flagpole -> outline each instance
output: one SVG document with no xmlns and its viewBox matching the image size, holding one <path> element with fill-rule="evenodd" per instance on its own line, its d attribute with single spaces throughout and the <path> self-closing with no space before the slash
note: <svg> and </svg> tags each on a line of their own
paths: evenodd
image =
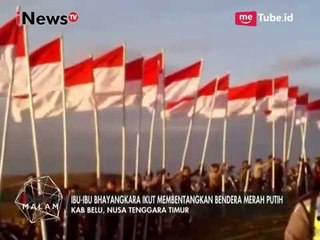
<svg viewBox="0 0 320 240">
<path fill-rule="evenodd" d="M 138 188 L 138 176 L 139 172 L 140 154 L 140 141 L 141 135 L 142 121 L 142 78 L 141 81 L 139 96 L 139 110 L 138 129 L 136 139 L 136 153 L 135 170 L 135 189 L 137 192 Z M 144 66 L 144 64 L 142 64 L 142 69 Z"/>
<path fill-rule="evenodd" d="M 227 130 L 227 126 L 228 120 L 227 122 L 228 110 L 228 105 L 227 105 L 225 113 L 223 129 L 223 138 L 222 155 L 222 164 L 225 165 L 226 163 L 226 140 Z M 225 192 L 225 173 L 223 170 L 222 177 L 222 194 L 226 193 Z"/>
<path fill-rule="evenodd" d="M 166 125 L 166 108 L 165 87 L 165 72 L 164 55 L 164 51 L 163 49 L 161 50 L 162 54 L 162 80 L 162 111 L 163 109 L 164 116 L 162 119 L 162 169 L 165 169 L 166 165 Z M 163 175 L 162 178 L 162 186 L 164 185 L 165 181 L 165 175 Z"/>
<path fill-rule="evenodd" d="M 306 117 L 306 119 L 304 127 L 304 132 L 303 136 L 304 140 L 303 142 L 304 146 L 304 161 L 305 165 L 304 166 L 305 178 L 306 192 L 308 192 L 308 175 L 307 177 L 308 171 L 307 166 L 308 162 L 307 161 L 306 144 L 307 127 L 308 125 L 308 117 Z"/>
<path fill-rule="evenodd" d="M 180 171 L 182 171 L 185 165 L 185 162 L 188 149 L 189 145 L 190 138 L 193 125 L 193 123 L 195 112 L 195 105 L 197 104 L 194 104 L 192 112 L 192 116 L 190 117 L 188 129 L 183 152 L 181 164 L 180 169 Z M 195 103 L 198 101 L 194 100 Z"/>
<path fill-rule="evenodd" d="M 150 175 L 151 171 L 152 155 L 153 143 L 154 135 L 154 131 L 155 119 L 156 115 L 158 98 L 159 88 L 159 76 L 158 78 L 158 82 L 156 86 L 156 93 L 154 106 L 152 109 L 152 114 L 150 126 L 149 139 L 148 157 L 147 168 L 147 174 Z M 163 55 L 163 50 L 161 50 L 161 54 Z M 160 66 L 160 68 L 162 69 L 163 67 L 164 66 Z M 162 60 L 163 62 L 163 59 Z M 159 66 L 159 63 L 158 64 Z"/>
<path fill-rule="evenodd" d="M 255 106 L 253 108 L 252 121 L 251 126 L 250 139 L 249 144 L 248 159 L 248 163 L 250 167 L 246 172 L 246 179 L 245 184 L 244 193 L 247 193 L 249 184 L 250 171 L 252 159 L 252 156 L 253 142 L 255 130 L 256 116 L 256 103 Z"/>
<path fill-rule="evenodd" d="M 62 79 L 61 86 L 62 97 L 63 117 L 62 115 L 63 121 L 63 159 L 64 179 L 64 189 L 68 189 L 68 181 L 67 154 L 67 132 L 66 127 L 67 129 L 66 114 L 66 103 L 65 90 L 65 86 L 64 63 L 64 50 L 63 46 L 64 46 L 63 36 L 61 34 L 60 39 L 60 46 L 61 66 Z M 66 239 L 67 227 L 67 217 L 68 219 L 67 212 L 67 208 L 64 208 L 64 213 L 63 211 L 64 216 L 64 220 L 63 229 L 64 227 L 63 235 L 63 239 Z"/>
<path fill-rule="evenodd" d="M 162 169 L 165 169 L 166 165 L 166 132 L 167 128 L 166 123 L 166 107 L 165 88 L 165 72 L 164 55 L 164 51 L 162 48 L 161 52 L 162 60 L 162 64 L 161 68 L 162 72 L 162 78 L 161 76 L 162 84 L 161 83 L 162 90 L 161 88 L 162 94 L 162 109 L 164 116 L 162 119 Z M 162 232 L 162 216 L 160 213 L 158 226 L 157 230 L 160 235 Z M 165 178 L 165 174 L 163 174 L 162 177 L 161 186 L 162 184 L 162 191 L 164 190 Z M 146 228 L 148 224 L 148 215 L 146 215 Z M 146 231 L 145 237 L 147 237 L 147 228 Z M 158 86 L 159 88 L 159 83 Z"/>
<path fill-rule="evenodd" d="M 287 152 L 286 160 L 288 161 L 290 158 L 291 153 L 291 149 L 293 137 L 293 133 L 295 125 L 295 119 L 296 111 L 294 107 L 291 118 L 291 123 L 289 137 Z"/>
<path fill-rule="evenodd" d="M 154 109 L 153 107 L 152 111 L 152 115 L 150 127 L 149 138 L 148 158 L 147 169 L 147 173 L 149 176 L 151 172 L 152 154 L 153 143 L 154 133 L 154 128 L 155 120 L 157 105 L 157 97 L 156 97 Z M 156 92 L 156 96 L 158 95 Z M 158 90 L 158 87 L 157 88 Z"/>
<path fill-rule="evenodd" d="M 182 171 L 185 165 L 186 157 L 188 151 L 190 139 L 192 131 L 194 119 L 195 114 L 196 110 L 197 103 L 198 97 L 198 92 L 200 84 L 200 78 L 202 71 L 203 59 L 201 59 L 201 62 L 199 74 L 199 80 L 196 94 L 196 98 L 193 102 L 192 116 L 190 117 L 188 129 L 186 139 L 183 153 L 182 158 L 181 164 L 180 171 Z"/>
<path fill-rule="evenodd" d="M 298 175 L 297 180 L 297 193 L 299 193 L 299 189 L 301 182 L 302 167 L 304 160 L 305 153 L 304 148 L 304 129 L 302 121 L 300 124 L 301 143 L 301 150 L 300 157 L 301 161 L 299 163 Z"/>
<path fill-rule="evenodd" d="M 276 191 L 275 190 L 275 118 L 273 118 L 272 121 L 272 192 Z M 273 100 L 272 105 L 274 105 L 275 101 L 274 95 L 275 93 L 275 80 L 274 78 L 272 82 L 272 86 Z"/>
<path fill-rule="evenodd" d="M 64 176 L 64 188 L 67 189 L 68 187 L 68 172 L 67 161 L 68 157 L 67 152 L 67 132 L 66 127 L 67 129 L 66 110 L 66 101 L 65 90 L 64 81 L 65 77 L 64 72 L 64 50 L 63 46 L 64 46 L 63 36 L 61 36 L 60 39 L 60 49 L 61 63 L 62 83 L 62 90 L 61 88 L 62 94 L 63 114 L 63 156 Z"/>
<path fill-rule="evenodd" d="M 124 86 L 122 100 L 122 140 L 122 159 L 121 178 L 121 190 L 124 191 L 125 189 L 125 171 L 126 153 L 126 121 L 125 96 L 125 83 Z M 123 54 L 123 64 L 125 65 L 126 58 L 125 53 L 125 44 L 123 44 L 124 53 Z"/>
<path fill-rule="evenodd" d="M 141 79 L 141 83 L 139 95 L 139 104 L 138 123 L 138 128 L 136 138 L 136 151 L 135 170 L 135 183 L 134 188 L 137 193 L 138 191 L 138 177 L 139 171 L 140 153 L 140 144 L 141 128 L 142 122 L 141 124 L 142 112 L 142 80 L 144 79 Z M 137 220 L 138 215 L 136 213 L 134 216 L 134 220 L 133 233 L 132 240 L 136 240 L 137 222 L 138 218 Z M 142 64 L 142 68 L 144 67 L 144 64 Z M 142 70 L 142 72 L 144 72 L 143 69 Z"/>
<path fill-rule="evenodd" d="M 208 120 L 206 132 L 203 148 L 200 164 L 199 171 L 200 176 L 202 175 L 204 166 L 204 162 L 206 155 L 208 141 L 210 133 L 212 120 L 213 118 L 213 113 L 215 105 L 216 95 L 217 90 L 218 88 L 219 82 L 219 78 L 215 78 L 217 79 L 216 82 L 213 95 L 212 94 L 212 99 L 210 111 L 210 115 Z"/>
<path fill-rule="evenodd" d="M 126 173 L 125 169 L 126 157 L 126 121 L 125 94 L 126 84 L 124 84 L 124 87 L 122 97 L 122 125 L 121 129 L 122 135 L 122 152 L 121 171 L 121 191 L 124 192 L 125 190 L 125 183 Z M 119 226 L 119 239 L 122 240 L 124 237 L 124 215 L 122 214 L 120 215 Z M 123 47 L 124 51 L 123 56 L 123 63 L 125 67 L 126 58 L 125 51 L 125 45 L 123 42 Z M 123 80 L 125 83 L 125 76 L 123 76 Z"/>
<path fill-rule="evenodd" d="M 11 71 L 11 78 L 9 82 L 7 94 L 6 103 L 5 115 L 4 120 L 2 136 L 1 150 L 0 165 L 0 196 L 2 193 L 2 188 L 3 170 L 4 162 L 6 150 L 7 132 L 8 123 L 9 115 L 11 104 L 11 98 L 13 85 L 14 81 L 15 69 L 15 61 L 14 59 L 13 64 Z"/>
<path fill-rule="evenodd" d="M 36 168 L 36 174 L 37 178 L 41 177 L 39 160 L 38 151 L 37 139 L 35 125 L 34 111 L 33 104 L 32 86 L 31 79 L 31 75 L 29 59 L 29 53 L 27 36 L 27 32 L 26 25 L 23 25 L 24 43 L 26 55 L 27 69 L 27 75 L 29 102 L 31 123 L 32 133 L 32 138 L 34 151 L 34 155 Z M 47 240 L 47 234 L 46 227 L 43 217 L 41 220 L 41 230 L 42 240 Z M 38 194 L 40 195 L 42 194 L 41 185 L 39 181 L 37 181 Z"/>
<path fill-rule="evenodd" d="M 284 121 L 283 138 L 283 167 L 284 171 L 283 178 L 284 191 L 286 191 L 287 183 L 287 179 L 286 175 L 287 171 L 287 158 L 286 160 L 287 152 L 287 137 L 288 119 L 288 102 L 287 104 L 286 111 L 286 115 Z"/>
</svg>

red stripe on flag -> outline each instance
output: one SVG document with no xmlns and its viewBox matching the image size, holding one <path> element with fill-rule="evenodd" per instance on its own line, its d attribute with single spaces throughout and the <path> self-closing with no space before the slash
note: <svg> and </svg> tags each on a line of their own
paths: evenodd
<svg viewBox="0 0 320 240">
<path fill-rule="evenodd" d="M 273 95 L 272 94 L 272 79 L 265 79 L 261 80 L 258 80 L 257 83 L 256 97 L 257 99 L 261 99 L 265 97 Z"/>
<path fill-rule="evenodd" d="M 180 100 L 172 102 L 168 102 L 166 105 L 166 110 L 169 110 L 173 108 L 181 103 L 186 102 L 192 101 L 195 99 L 192 97 L 183 97 L 185 98 L 181 98 Z"/>
<path fill-rule="evenodd" d="M 229 89 L 228 94 L 228 100 L 232 100 L 250 98 L 254 98 L 256 97 L 257 83 L 255 82 L 251 83 L 248 83 L 248 84 L 235 87 Z"/>
<path fill-rule="evenodd" d="M 18 29 L 16 42 L 15 51 L 15 56 L 18 57 L 24 57 L 25 55 L 24 36 L 25 38 L 24 33 L 24 31 L 23 26 L 19 26 Z"/>
<path fill-rule="evenodd" d="M 307 110 L 310 111 L 315 111 L 320 110 L 320 99 L 318 100 L 314 100 L 316 101 L 310 102 L 307 106 Z"/>
<path fill-rule="evenodd" d="M 32 67 L 38 65 L 49 63 L 60 62 L 61 60 L 60 51 L 61 53 L 60 44 L 60 38 L 58 38 L 42 46 L 33 52 L 30 56 L 30 66 Z"/>
<path fill-rule="evenodd" d="M 128 81 L 137 80 L 142 79 L 143 73 L 143 64 L 144 60 L 143 58 L 139 58 L 127 63 L 126 62 L 125 69 L 125 80 Z"/>
<path fill-rule="evenodd" d="M 148 86 L 157 86 L 158 84 L 159 79 L 159 75 L 161 71 L 162 55 L 161 53 L 160 53 L 156 55 L 146 60 L 145 59 L 143 70 L 143 78 L 142 85 L 143 87 Z"/>
<path fill-rule="evenodd" d="M 309 95 L 310 94 L 306 93 L 305 94 L 298 96 L 296 102 L 297 105 L 307 105 L 308 103 L 308 99 Z"/>
<path fill-rule="evenodd" d="M 18 28 L 15 18 L 13 18 L 13 19 L 9 21 L 2 26 L 0 28 L 0 45 L 8 45 L 12 44 L 12 45 L 16 43 L 17 32 Z"/>
<path fill-rule="evenodd" d="M 229 88 L 230 74 L 227 74 L 221 77 L 219 77 L 219 81 L 218 85 L 217 90 L 221 91 L 228 90 Z"/>
<path fill-rule="evenodd" d="M 200 73 L 201 66 L 202 62 L 200 61 L 178 71 L 173 73 L 174 74 L 168 75 L 165 79 L 165 86 L 167 86 L 174 82 L 186 80 L 187 79 L 199 77 Z"/>
<path fill-rule="evenodd" d="M 287 75 L 285 76 L 281 76 L 274 79 L 275 83 L 275 88 L 276 90 L 282 88 L 288 88 L 289 84 L 288 83 L 289 79 L 288 81 L 288 77 Z"/>
<path fill-rule="evenodd" d="M 68 87 L 76 85 L 84 84 L 93 82 L 93 58 L 89 58 L 77 64 L 72 66 L 65 69 L 65 86 Z"/>
<path fill-rule="evenodd" d="M 108 68 L 122 66 L 124 65 L 124 47 L 122 46 L 119 47 L 110 51 L 94 60 L 94 67 L 97 68 L 101 68 L 106 67 Z"/>
<path fill-rule="evenodd" d="M 290 87 L 288 90 L 288 97 L 293 99 L 297 99 L 298 95 L 298 87 L 296 86 L 292 86 L 294 87 Z"/>
<path fill-rule="evenodd" d="M 215 79 L 211 81 L 199 89 L 198 94 L 198 96 L 209 96 L 213 94 L 215 90 L 216 83 L 216 79 Z"/>
</svg>

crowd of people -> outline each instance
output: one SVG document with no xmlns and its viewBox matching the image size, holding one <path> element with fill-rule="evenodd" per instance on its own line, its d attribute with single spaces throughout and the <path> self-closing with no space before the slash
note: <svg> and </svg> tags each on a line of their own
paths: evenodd
<svg viewBox="0 0 320 240">
<path fill-rule="evenodd" d="M 226 166 L 225 164 L 213 163 L 206 170 L 202 171 L 198 169 L 192 171 L 190 167 L 186 166 L 180 171 L 175 174 L 169 174 L 164 169 L 154 173 L 146 174 L 142 176 L 127 178 L 124 192 L 155 193 L 179 193 L 183 194 L 204 193 L 220 194 L 224 190 L 225 193 L 241 193 L 245 191 L 256 193 L 270 193 L 295 192 L 299 196 L 304 194 L 316 184 L 314 183 L 320 182 L 320 158 L 316 158 L 312 163 L 309 159 L 305 159 L 299 158 L 297 166 L 290 166 L 282 162 L 281 159 L 269 157 L 264 161 L 259 158 L 250 166 L 247 161 L 243 161 L 238 174 L 234 166 Z M 192 221 L 192 215 L 175 216 L 173 215 L 106 215 L 84 214 L 68 214 L 62 209 L 60 219 L 55 221 L 46 221 L 46 227 L 48 240 L 69 239 L 75 240 L 114 239 L 136 240 L 145 239 L 154 239 L 154 237 L 164 231 L 168 231 L 173 226 L 177 224 L 182 225 L 189 225 Z M 0 240 L 21 239 L 30 240 L 41 239 L 39 229 L 36 225 L 27 223 L 23 226 L 3 222 L 0 226 Z M 65 197 L 74 192 L 93 192 L 116 193 L 122 191 L 119 184 L 115 180 L 108 179 L 99 190 L 96 184 L 91 184 L 88 189 L 81 189 L 77 184 L 68 189 L 64 190 Z M 136 178 L 139 181 L 135 184 Z"/>
</svg>

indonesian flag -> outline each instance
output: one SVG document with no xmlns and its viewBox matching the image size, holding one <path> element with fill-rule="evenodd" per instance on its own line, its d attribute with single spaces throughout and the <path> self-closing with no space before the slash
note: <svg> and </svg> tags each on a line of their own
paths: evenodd
<svg viewBox="0 0 320 240">
<path fill-rule="evenodd" d="M 14 65 L 14 57 L 15 59 L 14 48 L 16 43 L 16 39 L 18 30 L 18 26 L 16 24 L 15 18 L 6 23 L 2 26 L 0 26 L 0 79 L 0 93 L 4 93 L 7 90 L 9 83 L 12 79 L 13 69 Z"/>
<path fill-rule="evenodd" d="M 135 104 L 140 104 L 141 91 L 142 85 L 143 69 L 143 65 L 144 61 L 142 57 L 132 61 L 128 63 L 126 63 L 125 72 L 125 105 L 127 106 Z"/>
<path fill-rule="evenodd" d="M 270 111 L 267 115 L 267 122 L 270 122 L 275 121 L 281 117 L 286 117 L 290 115 L 294 110 L 296 106 L 296 102 L 298 95 L 298 87 L 296 86 L 288 88 L 288 92 L 287 103 L 283 106 L 276 107 L 270 110 Z"/>
<path fill-rule="evenodd" d="M 296 104 L 296 124 L 299 125 L 306 122 L 307 111 L 307 107 L 309 100 L 308 101 L 309 96 L 308 92 L 297 97 Z"/>
<path fill-rule="evenodd" d="M 280 76 L 282 77 L 275 78 L 273 81 L 274 87 L 274 91 L 273 95 L 269 98 L 269 110 L 273 110 L 276 108 L 286 108 L 288 99 L 288 76 Z"/>
<path fill-rule="evenodd" d="M 101 56 L 94 60 L 94 68 L 93 72 L 94 74 L 94 78 L 95 96 L 98 109 L 102 109 L 113 106 L 122 106 L 125 84 L 125 71 L 124 50 L 125 52 L 124 46 L 121 46 Z"/>
<path fill-rule="evenodd" d="M 165 115 L 166 113 L 166 118 L 172 118 L 191 117 L 193 112 L 194 104 L 195 106 L 196 97 L 192 97 L 188 96 L 174 102 L 169 102 L 166 104 Z M 161 113 L 161 116 L 163 119 L 164 115 L 163 110 Z"/>
<path fill-rule="evenodd" d="M 198 90 L 196 97 L 185 97 L 177 101 L 173 102 L 168 102 L 166 106 L 166 117 L 192 117 L 194 111 L 196 113 L 203 113 L 206 117 L 210 117 L 212 108 L 213 100 L 213 95 L 215 95 L 217 102 L 217 108 L 213 110 L 212 117 L 217 118 L 224 117 L 227 103 L 227 93 L 229 81 L 229 74 L 217 80 L 213 80 L 202 87 Z"/>
<path fill-rule="evenodd" d="M 47 116 L 56 106 L 60 96 L 63 85 L 63 68 L 61 60 L 61 54 L 60 37 L 44 45 L 32 53 L 29 58 L 31 71 L 32 89 L 34 95 L 33 98 L 34 112 L 35 118 L 42 118 Z M 21 121 L 21 112 L 29 109 L 29 103 L 28 94 L 18 96 L 14 96 L 12 102 L 12 113 L 15 121 Z"/>
<path fill-rule="evenodd" d="M 262 80 L 258 80 L 257 82 L 256 103 L 256 107 L 255 111 L 260 111 L 264 113 L 269 110 L 268 104 L 269 102 L 270 97 L 273 95 L 273 90 L 272 83 L 273 85 L 272 79 L 264 79 Z"/>
<path fill-rule="evenodd" d="M 65 69 L 65 81 L 66 103 L 66 107 L 74 111 L 88 111 L 94 109 L 94 99 L 93 95 L 94 91 L 93 87 L 94 83 L 93 76 L 93 58 L 89 58 L 77 64 L 72 66 Z"/>
<path fill-rule="evenodd" d="M 196 107 L 196 111 L 208 118 L 223 118 L 225 117 L 228 100 L 228 95 L 229 83 L 230 75 L 228 74 L 224 76 L 212 81 L 208 85 L 199 90 L 198 97 Z"/>
<path fill-rule="evenodd" d="M 308 116 L 308 121 L 313 121 L 317 123 L 318 128 L 320 128 L 320 99 L 309 103 L 307 106 Z"/>
<path fill-rule="evenodd" d="M 257 84 L 256 82 L 252 82 L 247 84 L 235 87 L 229 89 L 228 94 L 228 116 L 246 115 L 253 114 L 255 105 L 256 105 L 256 94 Z"/>
<path fill-rule="evenodd" d="M 163 63 L 162 61 L 163 57 L 162 53 L 160 53 L 144 61 L 143 73 L 142 88 L 142 106 L 151 109 L 149 108 L 154 108 L 157 101 L 157 97 L 158 87 L 160 75 L 162 75 L 163 71 Z"/>
<path fill-rule="evenodd" d="M 197 94 L 200 78 L 200 72 L 202 64 L 202 60 L 179 71 L 165 77 L 164 83 L 165 103 L 178 101 L 186 97 L 191 97 Z"/>
<path fill-rule="evenodd" d="M 18 28 L 16 45 L 15 46 L 15 54 L 14 75 L 14 80 L 12 94 L 14 96 L 24 96 L 29 93 L 28 92 L 28 74 L 29 70 L 28 61 L 26 53 L 25 44 L 25 26 L 19 26 Z"/>
</svg>

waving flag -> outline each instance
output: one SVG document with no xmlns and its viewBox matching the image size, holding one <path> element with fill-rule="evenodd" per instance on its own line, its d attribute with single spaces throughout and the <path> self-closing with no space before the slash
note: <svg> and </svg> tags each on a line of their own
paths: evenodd
<svg viewBox="0 0 320 240">
<path fill-rule="evenodd" d="M 269 98 L 269 110 L 272 110 L 276 108 L 286 108 L 288 99 L 288 76 L 282 76 L 277 78 L 276 78 L 272 81 L 274 81 L 274 91 L 273 95 Z"/>
<path fill-rule="evenodd" d="M 126 62 L 125 73 L 125 105 L 127 106 L 135 104 L 140 104 L 139 100 L 141 96 L 142 81 L 143 73 L 143 65 L 144 61 L 143 58 L 139 58 L 127 63 Z"/>
<path fill-rule="evenodd" d="M 155 104 L 157 100 L 157 96 L 159 80 L 161 73 L 162 75 L 163 69 L 162 60 L 163 58 L 162 53 L 160 53 L 144 61 L 143 73 L 142 88 L 142 106 L 145 107 L 149 108 L 154 107 Z"/>
<path fill-rule="evenodd" d="M 15 18 L 6 23 L 2 26 L 0 26 L 0 77 L 1 75 L 0 84 L 0 93 L 2 93 L 6 91 L 9 83 L 12 79 L 15 55 L 14 52 L 14 48 L 16 43 L 18 30 L 18 26 L 16 25 Z"/>
<path fill-rule="evenodd" d="M 44 45 L 35 51 L 29 56 L 30 62 L 32 83 L 34 110 L 35 118 L 42 118 L 47 116 L 57 106 L 61 93 L 61 88 L 63 85 L 63 68 L 61 60 L 61 54 L 60 37 Z M 23 95 L 19 96 L 15 96 L 12 101 L 12 113 L 15 121 L 21 121 L 21 112 L 29 109 L 29 101 L 27 95 Z"/>
<path fill-rule="evenodd" d="M 273 95 L 272 79 L 262 79 L 264 80 L 259 80 L 257 81 L 256 100 L 256 111 L 260 111 L 264 113 L 265 112 L 269 110 L 269 106 L 268 105 L 270 97 Z"/>
<path fill-rule="evenodd" d="M 15 55 L 14 74 L 13 93 L 11 93 L 15 96 L 21 96 L 28 94 L 28 68 L 29 68 L 26 54 L 25 43 L 25 35 L 24 28 L 25 27 L 22 26 L 18 27 L 17 35 L 17 39 L 15 47 Z"/>
<path fill-rule="evenodd" d="M 257 84 L 256 82 L 252 82 L 247 84 L 235 87 L 230 88 L 228 94 L 228 116 L 247 115 L 251 114 L 254 112 L 254 108 L 256 103 L 256 94 Z"/>
<path fill-rule="evenodd" d="M 285 117 L 291 114 L 293 110 L 294 110 L 296 106 L 296 102 L 298 95 L 298 87 L 294 86 L 296 87 L 290 87 L 288 90 L 288 95 L 286 104 L 283 106 L 279 106 L 272 109 L 270 111 L 267 115 L 267 122 L 270 122 L 275 121 L 281 117 Z"/>
<path fill-rule="evenodd" d="M 206 117 L 211 118 L 223 118 L 225 117 L 228 100 L 228 95 L 229 83 L 230 75 L 228 74 L 217 79 L 212 81 L 200 90 L 198 94 L 198 98 L 196 106 L 196 112 L 198 112 Z M 218 86 L 215 85 L 218 84 Z"/>
<path fill-rule="evenodd" d="M 77 64 L 72 66 L 65 69 L 65 77 L 66 99 L 66 107 L 71 110 L 76 111 L 86 111 L 94 109 L 93 84 L 94 84 L 93 77 L 93 58 L 89 58 Z"/>
<path fill-rule="evenodd" d="M 296 124 L 299 125 L 302 123 L 305 123 L 306 118 L 307 114 L 307 107 L 309 100 L 309 96 L 308 92 L 297 97 L 296 104 Z"/>
<path fill-rule="evenodd" d="M 165 77 L 164 83 L 165 99 L 166 102 L 173 102 L 178 101 L 182 98 L 192 96 L 196 96 L 198 89 L 200 79 L 200 75 L 202 63 L 202 60 L 179 71 Z"/>
<path fill-rule="evenodd" d="M 307 105 L 308 117 L 308 121 L 315 122 L 316 122 L 319 129 L 320 129 L 320 99 L 311 102 Z"/>
<path fill-rule="evenodd" d="M 190 117 L 192 116 L 193 108 L 195 103 L 196 97 L 186 97 L 174 102 L 169 102 L 166 104 L 165 115 L 166 113 L 166 118 L 173 118 Z M 161 115 L 161 117 L 164 117 L 164 113 L 162 110 Z"/>
<path fill-rule="evenodd" d="M 95 96 L 98 109 L 102 109 L 113 106 L 122 106 L 123 99 L 125 86 L 125 62 L 124 58 L 125 50 L 124 46 L 121 46 L 95 59 L 94 60 L 94 84 Z"/>
</svg>

